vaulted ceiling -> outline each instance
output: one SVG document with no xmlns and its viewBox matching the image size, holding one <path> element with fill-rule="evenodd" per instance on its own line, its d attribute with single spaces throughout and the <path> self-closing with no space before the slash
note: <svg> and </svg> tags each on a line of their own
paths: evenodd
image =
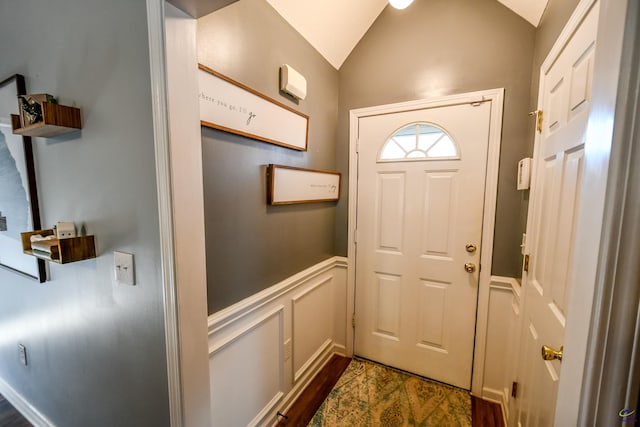
<svg viewBox="0 0 640 427">
<path fill-rule="evenodd" d="M 331 64 L 338 69 L 382 11 L 388 4 L 387 0 L 266 0 L 295 29 Z M 496 0 L 522 17 L 534 26 L 538 26 L 549 0 Z M 196 18 L 206 15 L 237 0 L 168 0 L 173 4 Z M 411 5 L 405 11 L 410 14 Z"/>
<path fill-rule="evenodd" d="M 388 4 L 387 0 L 267 0 L 275 9 L 286 20 L 338 70 L 344 61 L 382 11 Z M 497 0 L 532 24 L 537 27 L 547 4 L 549 0 Z M 410 13 L 411 5 L 404 12 Z M 428 0 L 414 0 L 418 1 L 430 1 Z"/>
</svg>

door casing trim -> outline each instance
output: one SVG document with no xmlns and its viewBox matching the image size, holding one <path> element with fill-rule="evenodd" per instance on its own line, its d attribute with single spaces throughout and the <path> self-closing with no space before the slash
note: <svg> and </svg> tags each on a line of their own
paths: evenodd
<svg viewBox="0 0 640 427">
<path fill-rule="evenodd" d="M 354 330 L 352 323 L 355 311 L 355 265 L 356 245 L 355 241 L 358 181 L 357 145 L 360 119 L 365 117 L 404 112 L 415 110 L 441 107 L 481 101 L 491 102 L 491 106 L 484 201 L 484 211 L 482 227 L 483 242 L 480 257 L 480 264 L 486 267 L 480 270 L 475 340 L 471 389 L 472 395 L 481 396 L 484 373 L 489 301 L 489 288 L 491 280 L 491 271 L 497 194 L 498 174 L 504 99 L 504 87 L 481 91 L 471 92 L 428 99 L 404 102 L 350 110 L 349 164 L 348 253 L 347 315 L 347 350 L 347 355 L 353 356 Z"/>
</svg>

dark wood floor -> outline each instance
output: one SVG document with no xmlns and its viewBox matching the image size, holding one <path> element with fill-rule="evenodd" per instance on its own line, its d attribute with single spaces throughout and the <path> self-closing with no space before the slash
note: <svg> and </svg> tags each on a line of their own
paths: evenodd
<svg viewBox="0 0 640 427">
<path fill-rule="evenodd" d="M 314 379 L 310 383 L 286 414 L 286 418 L 281 417 L 278 425 L 292 427 L 306 427 L 318 409 L 324 401 L 342 374 L 348 366 L 351 360 L 350 358 L 346 358 L 335 354 L 331 359 Z"/>
<path fill-rule="evenodd" d="M 27 421 L 1 394 L 0 397 L 0 426 L 5 427 L 33 427 L 32 424 Z"/>
<path fill-rule="evenodd" d="M 472 427 L 504 427 L 504 422 L 500 405 L 496 403 L 487 401 L 474 396 L 472 396 Z"/>
<path fill-rule="evenodd" d="M 280 416 L 279 426 L 298 427 L 306 427 L 318 409 L 330 392 L 348 365 L 351 359 L 335 355 L 331 359 L 303 392 L 286 413 L 286 418 Z M 500 405 L 472 396 L 472 427 L 504 427 Z"/>
</svg>

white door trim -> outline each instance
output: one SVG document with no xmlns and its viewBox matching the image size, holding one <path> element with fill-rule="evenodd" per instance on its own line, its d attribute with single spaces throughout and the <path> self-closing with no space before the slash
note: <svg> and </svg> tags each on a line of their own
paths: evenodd
<svg viewBox="0 0 640 427">
<path fill-rule="evenodd" d="M 489 288 L 491 280 L 491 273 L 497 192 L 499 159 L 501 138 L 504 92 L 503 88 L 493 89 L 428 99 L 350 110 L 349 177 L 348 255 L 347 336 L 347 355 L 353 355 L 354 330 L 351 323 L 355 308 L 355 264 L 356 246 L 355 242 L 356 224 L 358 175 L 357 148 L 359 119 L 369 116 L 396 113 L 428 108 L 447 106 L 484 100 L 491 101 L 491 110 L 486 180 L 482 231 L 483 239 L 480 257 L 480 264 L 485 267 L 480 270 L 478 297 L 478 303 L 471 393 L 481 397 L 484 372 L 489 296 Z"/>
<path fill-rule="evenodd" d="M 149 46 L 151 91 L 155 154 L 159 223 L 160 233 L 161 277 L 163 293 L 168 385 L 170 422 L 171 427 L 179 427 L 183 425 L 183 407 L 181 387 L 182 383 L 180 361 L 178 312 L 177 301 L 177 288 L 175 274 L 175 264 L 173 218 L 173 207 L 170 172 L 170 157 L 167 102 L 164 31 L 165 25 L 164 0 L 146 0 L 147 11 Z"/>
</svg>

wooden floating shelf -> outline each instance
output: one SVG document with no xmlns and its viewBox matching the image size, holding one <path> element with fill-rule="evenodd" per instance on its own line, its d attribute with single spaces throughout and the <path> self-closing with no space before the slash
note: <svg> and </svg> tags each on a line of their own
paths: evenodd
<svg viewBox="0 0 640 427">
<path fill-rule="evenodd" d="M 42 252 L 32 248 L 31 235 L 40 235 L 44 237 L 55 235 L 54 229 L 47 229 L 45 230 L 38 230 L 30 232 L 21 233 L 23 252 L 41 259 L 60 264 L 64 264 L 89 259 L 96 258 L 95 239 L 93 235 L 47 240 L 51 245 L 51 253 Z"/>
<path fill-rule="evenodd" d="M 13 133 L 26 136 L 39 137 L 52 137 L 75 131 L 82 128 L 80 109 L 73 107 L 58 104 L 49 102 L 42 102 L 42 111 L 43 121 L 29 126 L 22 127 L 19 115 L 11 115 Z"/>
</svg>

